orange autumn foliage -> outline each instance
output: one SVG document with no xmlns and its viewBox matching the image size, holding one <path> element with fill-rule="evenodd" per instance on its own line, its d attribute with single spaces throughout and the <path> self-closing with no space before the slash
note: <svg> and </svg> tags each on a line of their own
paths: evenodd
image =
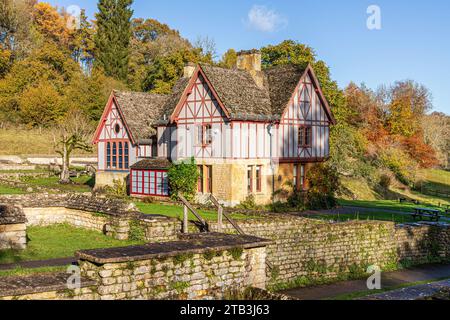
<svg viewBox="0 0 450 320">
<path fill-rule="evenodd" d="M 435 151 L 430 145 L 426 144 L 424 140 L 423 134 L 424 133 L 420 132 L 410 137 L 402 137 L 401 140 L 403 146 L 407 152 L 413 159 L 417 161 L 421 168 L 431 168 L 439 164 Z"/>
</svg>

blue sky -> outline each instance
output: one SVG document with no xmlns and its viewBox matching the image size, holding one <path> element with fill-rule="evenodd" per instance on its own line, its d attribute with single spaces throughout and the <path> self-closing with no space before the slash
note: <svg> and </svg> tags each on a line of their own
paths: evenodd
<svg viewBox="0 0 450 320">
<path fill-rule="evenodd" d="M 165 23 L 180 31 L 183 37 L 194 41 L 200 36 L 207 36 L 215 40 L 219 55 L 229 48 L 242 49 L 258 48 L 271 44 L 276 44 L 286 39 L 297 40 L 314 48 L 319 58 L 325 61 L 330 67 L 333 79 L 337 80 L 340 87 L 345 87 L 349 82 L 364 83 L 375 90 L 380 84 L 389 84 L 397 80 L 412 79 L 425 85 L 432 91 L 435 110 L 450 113 L 450 1 L 444 0 L 415 1 L 399 0 L 344 0 L 340 1 L 326 0 L 315 1 L 307 0 L 283 0 L 275 1 L 239 0 L 217 1 L 205 0 L 190 1 L 174 0 L 156 1 L 136 0 L 133 6 L 135 17 L 153 18 Z M 96 10 L 96 0 L 49 0 L 54 5 L 65 7 L 76 5 L 86 9 L 89 16 L 93 17 Z M 381 30 L 368 30 L 367 25 L 368 14 L 367 10 L 370 5 L 377 5 L 381 10 Z"/>
</svg>

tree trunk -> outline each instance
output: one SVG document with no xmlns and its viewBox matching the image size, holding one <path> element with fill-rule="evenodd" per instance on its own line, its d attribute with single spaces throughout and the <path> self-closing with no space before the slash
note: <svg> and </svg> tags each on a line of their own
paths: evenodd
<svg viewBox="0 0 450 320">
<path fill-rule="evenodd" d="M 70 161 L 70 156 L 68 150 L 67 145 L 64 145 L 63 149 L 62 164 L 62 169 L 60 177 L 60 183 L 63 184 L 68 184 L 71 182 L 70 179 L 70 173 L 69 169 Z"/>
</svg>

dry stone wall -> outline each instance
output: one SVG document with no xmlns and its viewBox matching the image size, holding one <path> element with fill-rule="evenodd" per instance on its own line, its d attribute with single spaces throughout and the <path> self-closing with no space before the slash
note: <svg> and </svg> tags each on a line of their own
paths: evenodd
<svg viewBox="0 0 450 320">
<path fill-rule="evenodd" d="M 248 234 L 268 239 L 274 242 L 267 247 L 267 259 L 274 268 L 267 270 L 271 285 L 276 287 L 283 286 L 306 284 L 320 280 L 337 280 L 364 275 L 369 265 L 376 265 L 386 271 L 397 269 L 400 263 L 404 265 L 442 261 L 450 258 L 450 226 L 434 224 L 418 224 L 397 226 L 393 223 L 372 221 L 357 221 L 341 223 L 333 223 L 286 215 L 284 216 L 275 215 L 259 219 L 238 221 L 239 226 Z M 225 224 L 222 230 L 227 233 L 236 233 L 231 225 Z M 210 230 L 218 231 L 218 223 L 210 223 Z"/>
<path fill-rule="evenodd" d="M 94 250 L 78 252 L 83 276 L 96 280 L 98 284 L 97 292 L 101 300 L 114 300 L 145 299 L 149 300 L 172 299 L 223 299 L 228 292 L 254 287 L 264 289 L 266 284 L 265 261 L 266 257 L 265 248 L 267 241 L 253 237 L 244 236 L 231 236 L 216 234 L 198 235 L 193 238 L 182 241 L 167 243 L 163 245 L 151 245 L 124 249 L 126 253 L 119 249 Z"/>
<path fill-rule="evenodd" d="M 1 197 L 0 202 L 12 205 L 20 205 L 23 209 L 28 220 L 28 225 L 33 226 L 45 226 L 66 223 L 78 227 L 102 232 L 107 235 L 120 240 L 126 240 L 130 239 L 151 242 L 156 242 L 173 241 L 177 239 L 178 234 L 181 229 L 181 225 L 178 220 L 156 215 L 147 215 L 134 211 L 134 208 L 127 203 L 119 200 L 78 195 L 35 194 L 37 195 L 25 195 Z"/>
</svg>

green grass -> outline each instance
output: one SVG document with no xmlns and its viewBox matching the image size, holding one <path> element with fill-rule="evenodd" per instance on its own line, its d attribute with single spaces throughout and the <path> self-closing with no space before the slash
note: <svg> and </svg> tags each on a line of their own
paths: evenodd
<svg viewBox="0 0 450 320">
<path fill-rule="evenodd" d="M 14 263 L 24 261 L 44 260 L 58 258 L 72 257 L 76 251 L 80 250 L 117 247 L 121 247 L 140 244 L 143 243 L 136 241 L 120 241 L 106 236 L 99 232 L 82 229 L 66 225 L 55 225 L 47 227 L 29 227 L 28 232 L 29 242 L 26 250 L 19 251 L 17 250 L 6 250 L 0 251 L 0 264 Z"/>
<path fill-rule="evenodd" d="M 380 212 L 380 213 L 373 212 L 375 213 L 366 213 L 344 214 L 331 214 L 333 215 L 328 214 L 308 215 L 308 219 L 309 218 L 327 221 L 336 221 L 340 222 L 353 221 L 357 220 L 358 221 L 363 221 L 367 220 L 372 221 L 391 221 L 397 223 L 405 223 L 414 222 L 414 220 L 411 216 L 399 214 L 394 214 Z"/>
<path fill-rule="evenodd" d="M 1 185 L 0 183 L 0 195 L 8 195 L 21 194 L 25 194 L 26 192 L 18 188 L 10 187 L 11 186 Z"/>
<path fill-rule="evenodd" d="M 450 171 L 440 170 L 423 170 L 421 173 L 425 182 L 425 186 L 433 190 L 440 190 L 446 192 L 450 192 Z"/>
<path fill-rule="evenodd" d="M 93 177 L 85 176 L 78 178 L 71 178 L 73 184 L 63 185 L 59 183 L 59 177 L 56 176 L 52 177 L 44 177 L 34 178 L 26 177 L 22 178 L 23 182 L 31 186 L 31 187 L 36 186 L 60 190 L 66 192 L 90 192 L 95 185 L 95 181 Z"/>
<path fill-rule="evenodd" d="M 343 206 L 349 206 L 367 208 L 373 208 L 383 210 L 389 210 L 410 213 L 414 212 L 414 208 L 419 207 L 428 207 L 434 209 L 443 209 L 442 207 L 440 208 L 436 205 L 429 203 L 422 203 L 418 205 L 411 203 L 401 203 L 397 200 L 344 200 L 339 200 L 339 204 Z"/>
<path fill-rule="evenodd" d="M 13 270 L 0 271 L 0 278 L 2 277 L 15 276 L 27 276 L 39 274 L 43 274 L 61 272 L 65 272 L 69 266 L 62 266 L 58 267 L 47 267 L 31 269 L 19 268 L 11 269 Z"/>
<path fill-rule="evenodd" d="M 176 205 L 169 205 L 153 203 L 151 204 L 141 202 L 137 202 L 136 205 L 142 213 L 149 214 L 154 214 L 161 215 L 182 220 L 183 216 L 183 207 Z M 217 221 L 217 211 L 201 210 L 196 210 L 202 218 L 209 221 Z M 248 216 L 239 214 L 233 214 L 232 218 L 238 220 L 253 218 Z M 196 220 L 195 216 L 189 211 L 189 220 Z"/>
</svg>

